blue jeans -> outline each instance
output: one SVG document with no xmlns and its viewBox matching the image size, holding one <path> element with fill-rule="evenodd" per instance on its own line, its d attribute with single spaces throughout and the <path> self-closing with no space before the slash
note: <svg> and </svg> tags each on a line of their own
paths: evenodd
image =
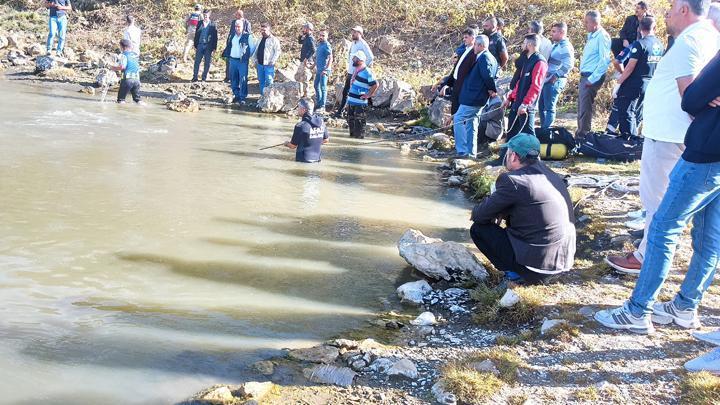
<svg viewBox="0 0 720 405">
<path fill-rule="evenodd" d="M 236 58 L 229 58 L 230 66 L 230 73 L 231 87 L 234 98 L 238 101 L 243 101 L 247 98 L 248 92 L 248 63 Z"/>
<path fill-rule="evenodd" d="M 202 76 L 203 81 L 207 80 L 207 76 L 209 71 L 210 66 L 212 57 L 212 49 L 208 46 L 200 44 L 196 51 L 194 63 L 193 76 L 193 81 L 198 79 L 199 68 L 202 60 L 204 59 L 204 64 Z"/>
<path fill-rule="evenodd" d="M 556 106 L 559 96 L 566 86 L 567 79 L 563 78 L 559 78 L 553 83 L 548 82 L 543 85 L 539 101 L 539 109 L 540 127 L 546 129 L 553 125 L 556 115 Z"/>
<path fill-rule="evenodd" d="M 456 151 L 458 155 L 470 155 L 475 156 L 477 153 L 477 147 L 475 140 L 478 128 L 481 107 L 476 107 L 465 105 L 460 105 L 454 116 L 454 132 L 456 147 Z"/>
<path fill-rule="evenodd" d="M 67 17 L 68 16 L 64 15 L 60 17 L 49 17 L 49 32 L 46 45 L 46 48 L 49 53 L 52 47 L 55 36 L 59 37 L 58 38 L 57 49 L 56 47 L 57 52 L 61 53 L 64 48 L 65 39 L 67 28 Z"/>
<path fill-rule="evenodd" d="M 260 91 L 260 95 L 262 96 L 265 88 L 270 86 L 273 84 L 275 72 L 275 68 L 274 65 L 261 65 L 257 64 L 257 74 L 259 82 Z"/>
<path fill-rule="evenodd" d="M 693 255 L 680 290 L 673 300 L 679 310 L 697 309 L 704 292 L 711 283 L 720 258 L 720 197 L 720 163 L 697 164 L 685 161 L 681 158 L 675 166 L 670 175 L 668 188 L 658 209 L 654 215 L 648 231 L 648 242 L 640 275 L 628 304 L 632 314 L 638 316 L 652 312 L 652 305 L 668 275 L 679 238 L 689 221 L 693 219 L 692 239 Z"/>
<path fill-rule="evenodd" d="M 320 72 L 315 75 L 314 83 L 314 87 L 316 95 L 316 102 L 315 109 L 325 108 L 327 94 L 327 90 L 328 76 L 323 74 Z"/>
</svg>

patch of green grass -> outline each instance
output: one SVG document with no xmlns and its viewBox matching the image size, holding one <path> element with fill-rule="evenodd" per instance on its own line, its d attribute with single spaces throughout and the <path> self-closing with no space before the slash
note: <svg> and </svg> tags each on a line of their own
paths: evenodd
<svg viewBox="0 0 720 405">
<path fill-rule="evenodd" d="M 546 332 L 546 334 L 542 337 L 547 340 L 556 339 L 562 342 L 568 343 L 580 335 L 580 331 L 578 327 L 569 323 L 563 323 L 559 325 Z"/>
<path fill-rule="evenodd" d="M 475 353 L 467 358 L 466 363 L 470 364 L 482 362 L 488 360 L 492 362 L 499 372 L 498 377 L 503 381 L 507 383 L 513 383 L 517 381 L 517 370 L 525 364 L 520 357 L 515 353 L 510 351 L 495 348 L 488 351 Z"/>
<path fill-rule="evenodd" d="M 524 342 L 528 342 L 532 341 L 536 339 L 540 336 L 539 329 L 533 329 L 529 330 L 526 330 L 514 335 L 505 335 L 497 336 L 496 341 L 497 345 L 511 346 L 515 346 L 520 344 Z"/>
<path fill-rule="evenodd" d="M 472 194 L 472 198 L 478 200 L 485 197 L 490 194 L 492 187 L 497 179 L 497 175 L 486 171 L 481 167 L 474 167 L 468 174 L 468 181 Z"/>
<path fill-rule="evenodd" d="M 509 308 L 499 307 L 499 300 L 505 293 L 505 289 L 492 288 L 485 285 L 480 285 L 471 292 L 471 298 L 478 303 L 476 312 L 473 316 L 473 320 L 480 324 L 496 324 L 502 326 L 518 326 L 527 323 L 535 318 L 542 303 L 542 295 L 538 291 L 538 286 L 519 287 L 512 289 L 521 297 L 521 301 Z"/>
<path fill-rule="evenodd" d="M 460 403 L 471 404 L 482 404 L 487 399 L 501 390 L 505 383 L 497 377 L 491 373 L 485 372 L 479 372 L 468 367 L 452 364 L 443 368 L 441 380 L 449 392 L 455 394 Z"/>
<path fill-rule="evenodd" d="M 47 17 L 35 11 L 23 11 L 19 12 L 13 11 L 9 11 L 4 7 L 0 10 L 0 14 L 4 14 L 4 17 L 0 21 L 0 30 L 7 31 L 19 31 L 38 32 L 46 30 L 47 21 Z"/>
<path fill-rule="evenodd" d="M 569 173 L 576 174 L 612 175 L 639 176 L 640 168 L 640 162 L 636 161 L 627 163 L 623 162 L 614 162 L 598 163 L 596 159 L 583 156 L 574 156 L 566 161 L 568 164 L 564 167 Z"/>
<path fill-rule="evenodd" d="M 681 403 L 693 405 L 696 404 L 715 404 L 720 403 L 720 377 L 715 376 L 707 372 L 700 372 L 698 373 L 687 374 L 681 384 Z"/>
<path fill-rule="evenodd" d="M 581 401 L 586 401 L 591 402 L 598 401 L 600 397 L 598 390 L 595 386 L 588 386 L 590 387 L 582 388 L 575 392 L 575 398 Z"/>
</svg>

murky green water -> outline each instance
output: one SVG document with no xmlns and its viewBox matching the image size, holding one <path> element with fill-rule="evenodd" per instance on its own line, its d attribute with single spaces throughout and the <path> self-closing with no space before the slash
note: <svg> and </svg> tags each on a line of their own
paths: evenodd
<svg viewBox="0 0 720 405">
<path fill-rule="evenodd" d="M 173 113 L 156 104 L 120 106 L 59 89 L 32 87 L 0 80 L 0 376 L 0 403 L 15 403 L 173 403 L 209 384 L 250 379 L 248 364 L 278 353 L 278 349 L 313 343 L 363 323 L 371 312 L 383 309 L 382 299 L 391 297 L 405 266 L 393 245 L 407 227 L 417 227 L 430 234 L 456 240 L 466 238 L 469 212 L 464 197 L 457 191 L 438 187 L 432 167 L 400 156 L 395 149 L 381 146 L 360 148 L 342 133 L 326 151 L 320 165 L 295 164 L 292 152 L 280 149 L 258 151 L 259 147 L 284 141 L 294 124 L 279 118 L 210 110 L 192 115 Z"/>
</svg>

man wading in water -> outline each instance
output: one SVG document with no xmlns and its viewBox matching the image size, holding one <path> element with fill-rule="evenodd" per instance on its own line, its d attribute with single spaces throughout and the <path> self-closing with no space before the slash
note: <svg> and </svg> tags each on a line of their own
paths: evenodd
<svg viewBox="0 0 720 405">
<path fill-rule="evenodd" d="M 306 98 L 301 98 L 298 104 L 297 111 L 302 120 L 295 126 L 292 139 L 284 144 L 286 147 L 297 150 L 295 160 L 298 162 L 313 163 L 320 162 L 321 158 L 321 146 L 329 141 L 329 136 L 328 131 L 321 116 L 311 114 L 312 109 L 310 101 Z"/>
<path fill-rule="evenodd" d="M 141 101 L 139 94 L 140 84 L 140 67 L 138 55 L 132 51 L 133 45 L 129 39 L 122 39 L 120 43 L 122 54 L 120 61 L 120 65 L 111 67 L 112 70 L 122 72 L 122 80 L 121 78 L 117 102 L 124 103 L 128 92 L 130 92 L 134 101 L 139 104 Z"/>
</svg>

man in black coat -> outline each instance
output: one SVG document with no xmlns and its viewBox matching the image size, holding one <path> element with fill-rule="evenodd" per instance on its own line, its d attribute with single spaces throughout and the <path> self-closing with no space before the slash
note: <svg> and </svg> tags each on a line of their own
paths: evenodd
<svg viewBox="0 0 720 405">
<path fill-rule="evenodd" d="M 564 180 L 539 160 L 540 144 L 535 135 L 519 134 L 502 146 L 507 149 L 505 165 L 508 172 L 501 174 L 496 181 L 496 190 L 473 209 L 471 219 L 474 223 L 470 229 L 471 237 L 478 248 L 498 270 L 503 271 L 509 280 L 534 284 L 546 282 L 549 276 L 572 269 L 576 247 L 576 236 L 573 206 Z M 499 227 L 503 219 L 506 224 L 505 228 Z"/>
<path fill-rule="evenodd" d="M 467 28 L 463 33 L 464 48 L 463 53 L 459 55 L 449 75 L 442 79 L 438 86 L 440 86 L 439 95 L 445 97 L 449 92 L 451 103 L 451 114 L 455 114 L 459 106 L 459 95 L 464 81 L 470 71 L 471 71 L 476 59 L 473 47 L 475 39 L 477 35 L 477 30 L 472 28 Z"/>
<path fill-rule="evenodd" d="M 194 38 L 194 46 L 196 51 L 192 81 L 197 83 L 200 64 L 204 58 L 204 67 L 202 77 L 202 81 L 206 81 L 212 58 L 212 53 L 217 49 L 218 35 L 215 24 L 211 20 L 211 11 L 207 9 L 203 11 L 203 22 L 197 26 Z"/>
<path fill-rule="evenodd" d="M 241 20 L 243 28 L 242 34 L 243 33 L 251 34 L 251 24 L 248 20 L 244 18 L 244 13 L 242 9 L 238 8 L 235 13 L 235 18 L 230 22 L 229 28 L 228 35 L 226 39 L 226 44 L 229 44 L 231 39 L 235 34 L 235 25 L 236 21 Z M 223 51 L 222 56 L 226 62 L 225 78 L 224 79 L 225 82 L 230 82 L 229 66 L 230 68 L 229 55 L 230 49 L 227 45 Z"/>
<path fill-rule="evenodd" d="M 628 47 L 636 40 L 640 39 L 640 22 L 643 18 L 652 16 L 648 12 L 648 7 L 646 1 L 641 1 L 636 4 L 635 10 L 635 14 L 628 16 L 625 20 L 623 26 L 620 31 L 618 40 L 612 40 L 612 53 L 616 56 L 624 49 Z"/>
</svg>

